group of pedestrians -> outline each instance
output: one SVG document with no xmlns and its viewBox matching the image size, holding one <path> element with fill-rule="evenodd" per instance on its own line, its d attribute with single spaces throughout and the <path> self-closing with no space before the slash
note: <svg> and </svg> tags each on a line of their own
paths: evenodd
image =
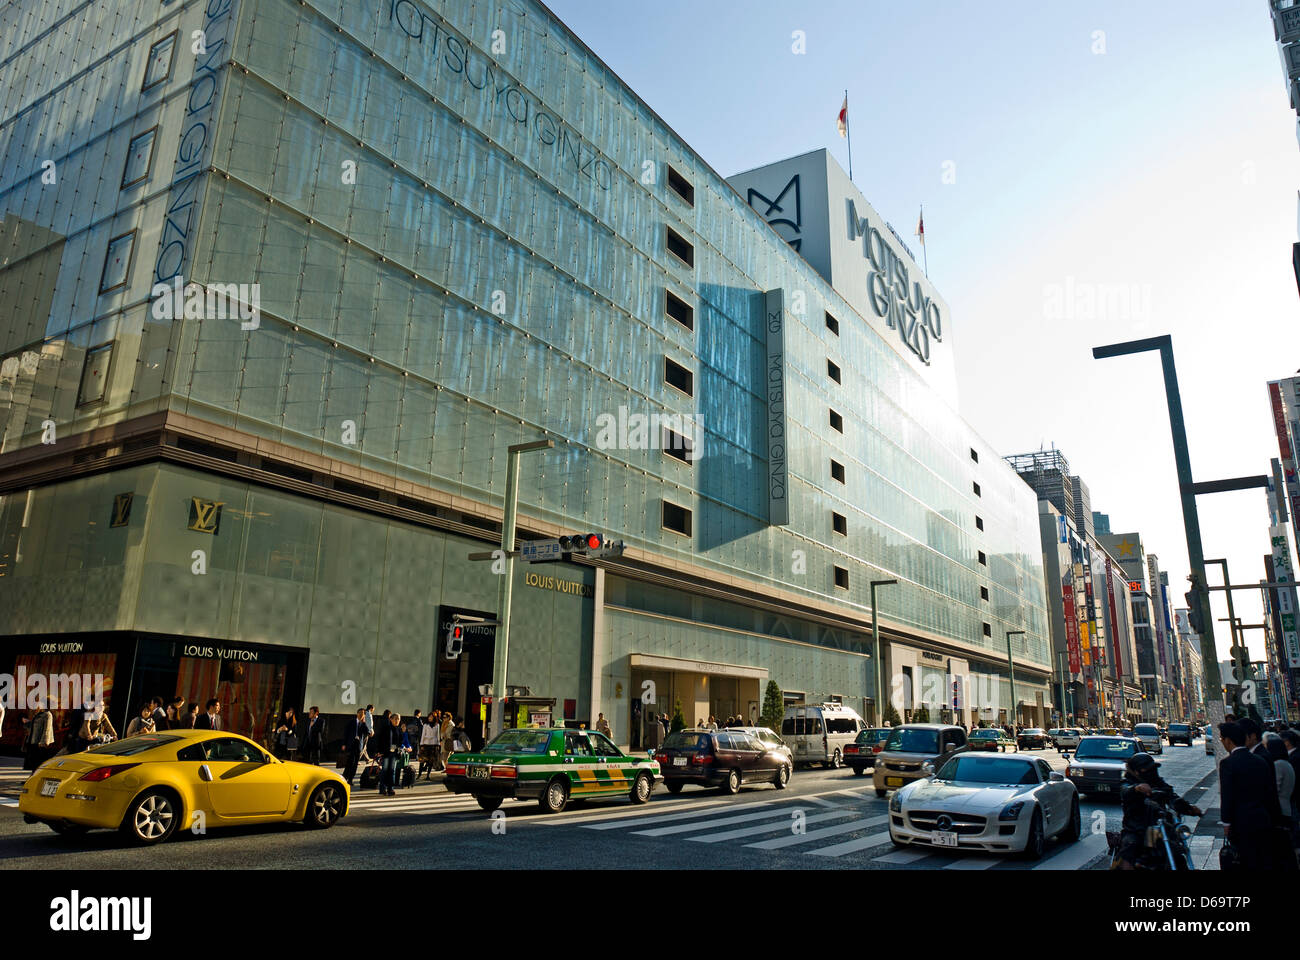
<svg viewBox="0 0 1300 960">
<path fill-rule="evenodd" d="M 1225 858 L 1225 868 L 1238 867 L 1244 870 L 1297 870 L 1297 845 L 1300 840 L 1300 820 L 1297 816 L 1295 789 L 1300 776 L 1300 729 L 1291 728 L 1279 733 L 1262 731 L 1258 723 L 1248 717 L 1229 720 L 1219 725 L 1219 734 L 1228 756 L 1220 763 L 1221 820 L 1225 823 L 1225 837 L 1233 854 Z"/>
<path fill-rule="evenodd" d="M 386 710 L 376 722 L 372 704 L 357 711 L 346 727 L 343 745 L 343 778 L 352 786 L 359 765 L 364 761 L 368 768 L 377 768 L 377 785 L 381 796 L 394 796 L 402 771 L 410 764 L 412 752 L 416 753 L 420 765 L 411 777 L 412 782 L 422 776 L 427 780 L 432 780 L 432 773 L 445 769 L 445 756 L 471 749 L 471 739 L 465 729 L 462 717 L 452 717 L 451 712 L 434 710 L 421 719 L 418 709 L 414 715 L 419 725 L 418 741 L 414 744 L 400 713 Z"/>
</svg>

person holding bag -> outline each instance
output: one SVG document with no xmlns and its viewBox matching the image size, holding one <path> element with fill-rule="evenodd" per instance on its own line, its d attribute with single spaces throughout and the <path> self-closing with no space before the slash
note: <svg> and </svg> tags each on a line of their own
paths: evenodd
<svg viewBox="0 0 1300 960">
<path fill-rule="evenodd" d="M 294 760 L 298 747 L 298 732 L 299 724 L 294 708 L 289 707 L 285 711 L 282 719 L 275 732 L 275 756 L 280 759 L 290 761 Z"/>
<path fill-rule="evenodd" d="M 131 720 L 126 733 L 127 738 L 142 734 L 151 734 L 156 732 L 156 725 L 152 715 L 152 703 L 144 703 L 139 715 Z"/>
<path fill-rule="evenodd" d="M 26 723 L 27 729 L 24 741 L 24 770 L 34 771 L 50 756 L 54 742 L 54 717 L 43 702 Z"/>
<path fill-rule="evenodd" d="M 92 711 L 87 712 L 79 733 L 80 738 L 83 743 L 82 750 L 98 745 L 115 741 L 117 737 L 116 733 L 105 713 L 103 701 L 99 701 Z"/>
</svg>

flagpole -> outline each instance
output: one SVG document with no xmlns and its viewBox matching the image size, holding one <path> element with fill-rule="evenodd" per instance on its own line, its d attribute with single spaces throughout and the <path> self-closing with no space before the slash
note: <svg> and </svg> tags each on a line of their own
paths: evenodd
<svg viewBox="0 0 1300 960">
<path fill-rule="evenodd" d="M 928 245 L 926 244 L 924 236 L 922 236 L 921 241 L 923 252 L 923 265 L 925 274 L 928 280 Z M 921 222 L 923 225 L 923 204 L 920 205 L 920 216 Z"/>
<path fill-rule="evenodd" d="M 848 148 L 849 174 L 852 183 L 853 177 L 851 139 L 851 121 L 847 107 L 848 97 L 847 88 L 845 91 L 845 105 L 846 103 L 845 117 L 846 137 Z"/>
</svg>

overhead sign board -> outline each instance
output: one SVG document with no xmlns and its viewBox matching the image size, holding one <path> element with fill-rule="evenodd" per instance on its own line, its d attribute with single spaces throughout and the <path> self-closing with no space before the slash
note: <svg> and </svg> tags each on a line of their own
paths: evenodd
<svg viewBox="0 0 1300 960">
<path fill-rule="evenodd" d="M 521 559 L 527 562 L 542 562 L 561 559 L 562 552 L 557 539 L 553 539 L 526 542 L 521 545 L 519 555 Z"/>
<path fill-rule="evenodd" d="M 1276 38 L 1283 43 L 1289 43 L 1300 40 L 1300 7 L 1292 7 L 1273 10 L 1273 18 Z"/>
</svg>

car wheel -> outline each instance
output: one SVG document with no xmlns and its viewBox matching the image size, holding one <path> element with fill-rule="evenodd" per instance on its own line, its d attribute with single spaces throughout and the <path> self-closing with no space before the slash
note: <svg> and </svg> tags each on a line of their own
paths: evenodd
<svg viewBox="0 0 1300 960">
<path fill-rule="evenodd" d="M 1044 849 L 1045 842 L 1043 822 L 1041 812 L 1036 809 L 1033 814 L 1028 838 L 1023 853 L 1024 859 L 1034 861 L 1041 859 Z"/>
<path fill-rule="evenodd" d="M 727 778 L 721 786 L 721 791 L 725 794 L 734 795 L 739 792 L 741 784 L 741 777 L 738 770 L 733 769 L 728 772 Z"/>
<path fill-rule="evenodd" d="M 344 793 L 341 786 L 333 782 L 326 782 L 318 786 L 313 792 L 308 800 L 307 811 L 304 822 L 307 827 L 315 829 L 322 829 L 330 827 L 342 816 L 344 808 Z"/>
<path fill-rule="evenodd" d="M 646 803 L 649 799 L 653 789 L 653 779 L 648 773 L 642 772 L 636 778 L 630 793 L 630 799 L 635 804 L 641 804 Z"/>
<path fill-rule="evenodd" d="M 673 794 L 679 794 L 685 785 L 680 781 L 667 781 L 666 786 L 668 791 Z"/>
<path fill-rule="evenodd" d="M 875 794 L 877 798 L 884 798 L 886 795 L 886 790 L 877 788 L 875 790 Z"/>
<path fill-rule="evenodd" d="M 775 777 L 774 784 L 777 789 L 783 789 L 787 786 L 790 776 L 790 770 L 788 765 L 782 764 L 778 770 Z"/>
<path fill-rule="evenodd" d="M 834 751 L 831 759 L 827 766 L 831 769 L 839 769 L 843 764 L 841 752 L 837 747 Z"/>
<path fill-rule="evenodd" d="M 159 843 L 169 838 L 177 828 L 180 812 L 174 797 L 162 790 L 148 790 L 131 803 L 122 822 L 121 828 L 128 838 L 137 843 L 144 844 Z"/>
<path fill-rule="evenodd" d="M 502 804 L 502 797 L 479 796 L 475 798 L 481 809 L 488 812 L 496 811 Z"/>
<path fill-rule="evenodd" d="M 865 772 L 865 768 L 861 766 L 854 766 L 853 769 L 854 774 L 858 776 L 862 776 Z"/>
<path fill-rule="evenodd" d="M 1071 815 L 1068 826 L 1062 833 L 1061 838 L 1064 843 L 1072 844 L 1078 841 L 1081 836 L 1081 814 L 1079 802 L 1077 796 L 1072 801 Z"/>
<path fill-rule="evenodd" d="M 555 778 L 548 783 L 542 795 L 539 799 L 539 804 L 544 813 L 559 813 L 563 811 L 568 801 L 568 790 L 567 785 L 561 778 Z"/>
</svg>

